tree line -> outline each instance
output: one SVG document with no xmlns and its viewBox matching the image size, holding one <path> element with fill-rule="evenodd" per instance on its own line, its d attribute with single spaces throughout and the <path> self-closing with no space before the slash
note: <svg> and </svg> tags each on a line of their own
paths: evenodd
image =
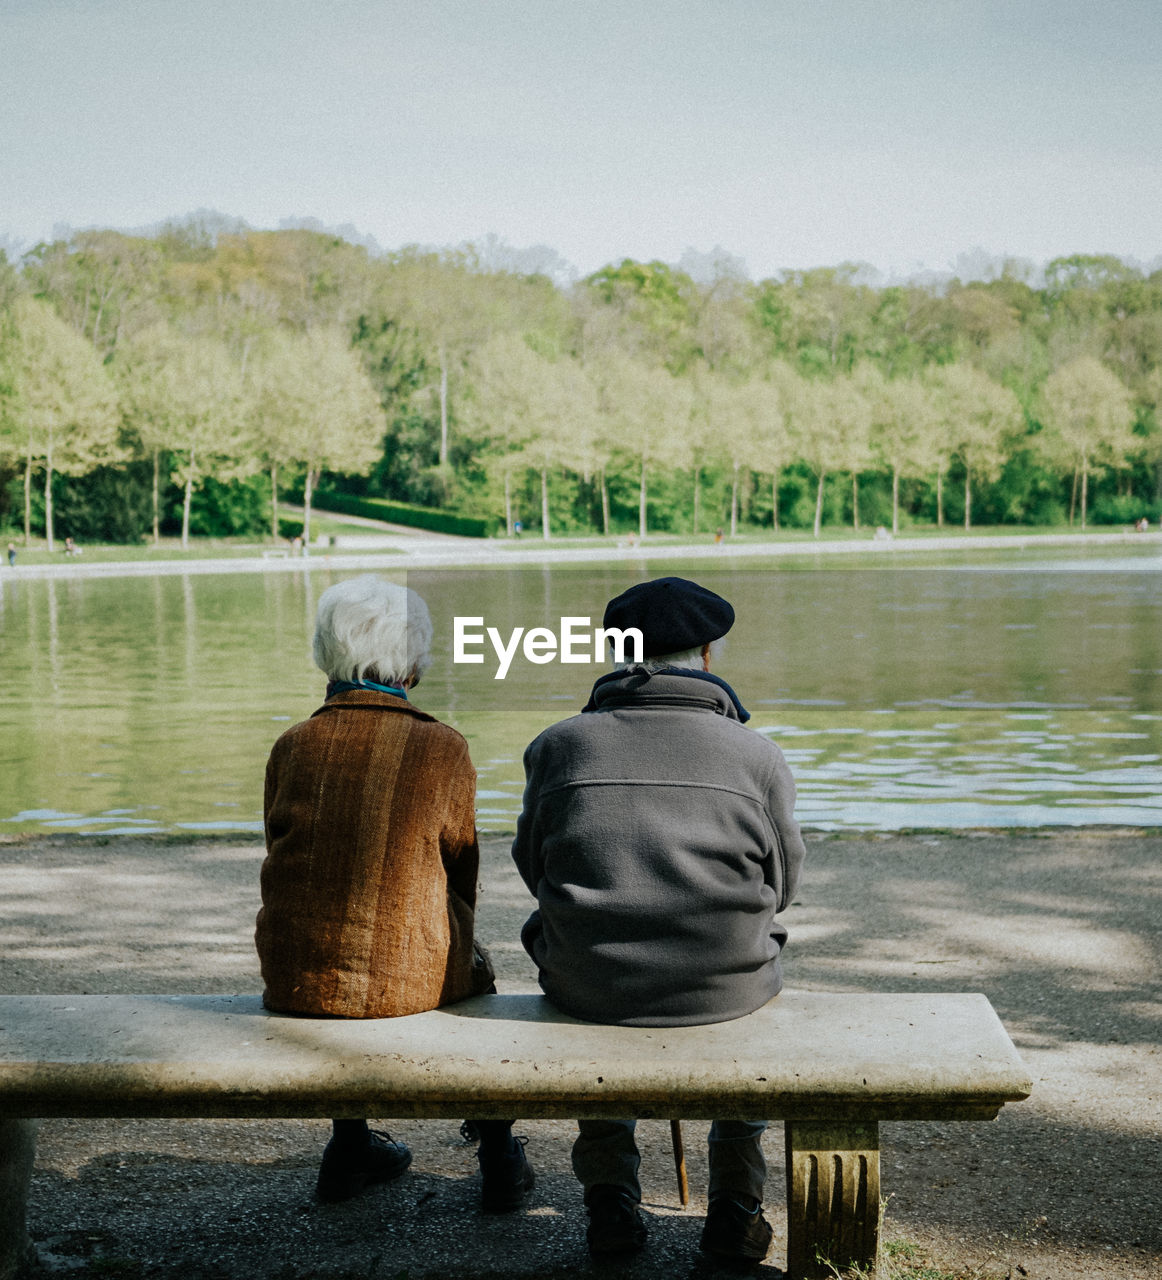
<svg viewBox="0 0 1162 1280">
<path fill-rule="evenodd" d="M 627 260 L 580 280 L 567 279 L 551 251 L 515 251 L 492 238 L 479 246 L 377 253 L 320 230 L 256 231 L 219 217 L 195 216 L 135 235 L 108 230 L 78 232 L 0 264 L 0 520 L 10 531 L 130 541 L 166 533 L 279 534 L 279 495 L 304 502 L 308 539 L 313 492 L 321 480 L 347 494 L 387 497 L 486 518 L 497 531 L 647 533 L 848 525 L 1125 522 L 1162 515 L 1162 276 L 1105 255 L 1059 258 L 1040 271 L 1000 262 L 987 280 L 877 284 L 855 265 L 790 272 L 752 283 L 727 255 L 689 255 L 678 265 Z"/>
</svg>

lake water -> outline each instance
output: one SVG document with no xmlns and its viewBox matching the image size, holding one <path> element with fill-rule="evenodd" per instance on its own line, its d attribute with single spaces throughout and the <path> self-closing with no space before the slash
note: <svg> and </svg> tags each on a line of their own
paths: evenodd
<svg viewBox="0 0 1162 1280">
<path fill-rule="evenodd" d="M 1162 559 L 1157 552 L 1105 561 L 1022 556 L 933 567 L 824 567 L 722 560 L 710 564 L 453 570 L 389 574 L 426 596 L 437 628 L 436 661 L 413 700 L 466 734 L 479 775 L 479 820 L 482 831 L 510 831 L 520 806 L 523 747 L 543 726 L 580 708 L 602 667 L 515 660 L 506 680 L 496 681 L 490 645 L 480 666 L 452 663 L 452 617 L 480 616 L 506 636 L 514 626 L 559 628 L 563 614 L 600 619 L 605 600 L 636 580 L 672 572 L 695 578 L 733 600 L 739 618 L 715 664 L 752 713 L 751 726 L 781 744 L 799 784 L 799 821 L 817 828 L 883 829 L 975 826 L 1162 825 Z M 262 768 L 275 736 L 320 704 L 323 680 L 308 658 L 315 601 L 340 574 L 318 567 L 309 572 L 132 578 L 4 581 L 0 594 L 0 832 L 67 831 L 98 833 L 261 829 Z"/>
</svg>

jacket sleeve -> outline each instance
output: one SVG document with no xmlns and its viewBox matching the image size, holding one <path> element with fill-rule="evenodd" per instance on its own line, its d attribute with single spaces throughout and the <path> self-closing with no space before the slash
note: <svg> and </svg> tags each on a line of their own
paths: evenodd
<svg viewBox="0 0 1162 1280">
<path fill-rule="evenodd" d="M 775 758 L 768 786 L 765 807 L 778 841 L 777 855 L 781 873 L 772 887 L 776 889 L 779 897 L 776 910 L 782 911 L 790 904 L 797 890 L 800 874 L 806 851 L 800 828 L 793 815 L 796 792 L 794 780 L 782 752 L 772 743 Z"/>
<path fill-rule="evenodd" d="M 264 779 L 264 832 L 268 847 L 271 839 L 271 814 L 278 786 L 278 774 L 276 760 L 278 753 L 278 744 L 276 743 L 269 756 L 266 767 Z"/>
<path fill-rule="evenodd" d="M 475 820 L 475 796 L 476 774 L 465 742 L 461 750 L 453 755 L 447 768 L 447 815 L 440 843 L 440 853 L 447 881 L 447 899 L 450 936 L 448 958 L 440 1001 L 442 1005 L 493 989 L 494 969 L 488 954 L 474 936 L 479 863 L 479 848 Z"/>
<path fill-rule="evenodd" d="M 475 905 L 479 864 L 478 841 L 475 822 L 475 797 L 476 775 L 465 743 L 456 760 L 449 763 L 447 781 L 447 807 L 441 842 L 441 855 L 450 888 L 471 907 Z"/>
<path fill-rule="evenodd" d="M 539 799 L 539 739 L 535 739 L 524 753 L 524 764 L 526 779 L 521 813 L 518 818 L 515 837 L 512 847 L 512 857 L 519 873 L 527 888 L 535 897 L 543 872 L 543 861 L 536 817 Z"/>
</svg>

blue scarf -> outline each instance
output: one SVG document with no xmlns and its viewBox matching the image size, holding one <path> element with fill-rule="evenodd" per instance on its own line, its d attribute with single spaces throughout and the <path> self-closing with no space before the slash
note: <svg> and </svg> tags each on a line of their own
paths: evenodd
<svg viewBox="0 0 1162 1280">
<path fill-rule="evenodd" d="M 341 692 L 364 690 L 371 690 L 386 693 L 407 700 L 407 693 L 405 689 L 389 686 L 366 680 L 352 682 L 340 680 L 330 682 L 327 687 L 325 697 L 329 698 Z"/>
</svg>

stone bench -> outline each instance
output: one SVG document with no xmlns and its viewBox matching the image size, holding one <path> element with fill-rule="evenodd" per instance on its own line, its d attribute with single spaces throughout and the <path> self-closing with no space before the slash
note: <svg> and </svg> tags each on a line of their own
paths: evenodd
<svg viewBox="0 0 1162 1280">
<path fill-rule="evenodd" d="M 169 1117 L 244 1118 L 366 1116 L 397 1118 L 564 1118 L 621 1115 L 668 1118 L 767 1118 L 785 1123 L 788 1211 L 788 1273 L 793 1279 L 830 1273 L 818 1263 L 873 1265 L 877 1254 L 880 1194 L 878 1124 L 884 1120 L 985 1120 L 1032 1090 L 1027 1072 L 987 998 L 977 994 L 830 994 L 789 991 L 746 1018 L 699 1028 L 623 1028 L 578 1022 L 534 995 L 486 996 L 411 1017 L 369 1021 L 299 1018 L 266 1012 L 257 996 L 0 996 L 0 1277 L 10 1276 L 27 1248 L 25 1205 L 34 1152 L 33 1117 Z"/>
</svg>

